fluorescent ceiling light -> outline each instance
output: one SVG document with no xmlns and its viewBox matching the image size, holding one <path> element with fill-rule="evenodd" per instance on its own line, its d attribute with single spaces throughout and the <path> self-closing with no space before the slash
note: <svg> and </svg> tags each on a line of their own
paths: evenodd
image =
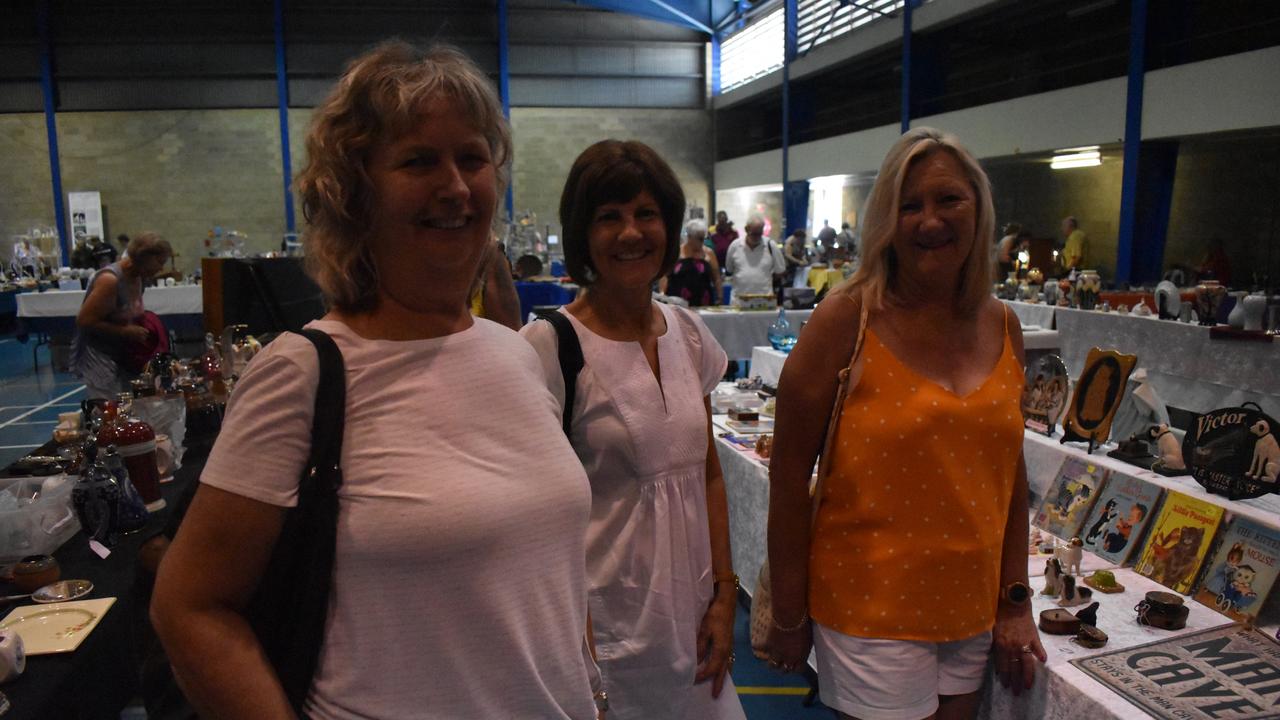
<svg viewBox="0 0 1280 720">
<path fill-rule="evenodd" d="M 1089 146 L 1066 148 L 1055 150 L 1055 154 L 1072 153 L 1076 152 L 1095 151 L 1100 150 L 1100 145 L 1091 145 Z"/>
<path fill-rule="evenodd" d="M 1066 159 L 1060 160 L 1056 159 L 1051 162 L 1051 169 L 1056 169 L 1054 170 L 1097 166 L 1101 164 L 1100 158 L 1088 158 Z"/>
</svg>

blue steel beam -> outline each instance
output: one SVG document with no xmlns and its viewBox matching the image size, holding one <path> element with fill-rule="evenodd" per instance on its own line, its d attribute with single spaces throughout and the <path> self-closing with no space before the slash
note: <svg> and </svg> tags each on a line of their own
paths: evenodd
<svg viewBox="0 0 1280 720">
<path fill-rule="evenodd" d="M 578 4 L 646 18 L 693 29 L 709 34 L 714 34 L 716 27 L 735 14 L 735 2 L 731 0 L 575 0 Z"/>
<path fill-rule="evenodd" d="M 1116 272 L 1115 282 L 1120 283 L 1129 283 L 1133 276 L 1133 255 L 1138 222 L 1137 202 L 1139 186 L 1139 175 L 1143 94 L 1144 89 L 1147 0 L 1131 0 L 1130 41 L 1128 70 L 1120 224 L 1117 245 Z"/>
<path fill-rule="evenodd" d="M 906 0 L 903 9 L 903 22 L 902 55 L 901 63 L 902 67 L 900 130 L 904 134 L 910 129 L 911 109 L 911 55 L 912 20 L 913 6 L 917 0 Z"/>
<path fill-rule="evenodd" d="M 508 0 L 498 0 L 498 49 L 499 71 L 499 87 L 504 117 L 510 122 L 510 78 L 509 55 L 508 14 Z M 514 196 L 513 192 L 514 180 L 513 165 L 511 165 L 511 172 L 506 189 L 505 202 L 508 218 L 514 221 Z M 508 157 L 507 162 L 511 164 L 512 159 Z"/>
<path fill-rule="evenodd" d="M 41 81 L 47 136 L 55 219 L 63 263 L 69 264 L 70 248 L 62 186 L 56 122 L 56 90 L 54 86 L 52 59 L 52 36 L 49 17 L 49 0 L 41 0 L 37 10 L 37 20 L 39 40 L 39 58 Z"/>
<path fill-rule="evenodd" d="M 283 185 L 286 228 L 287 233 L 296 233 L 295 211 L 292 192 L 291 155 L 288 115 L 288 80 L 287 76 L 283 0 L 274 0 L 273 17 L 278 107 L 280 131 Z"/>
</svg>

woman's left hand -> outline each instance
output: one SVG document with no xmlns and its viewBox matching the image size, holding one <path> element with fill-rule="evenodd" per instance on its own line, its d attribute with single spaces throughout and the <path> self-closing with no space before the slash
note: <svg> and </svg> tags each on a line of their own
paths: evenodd
<svg viewBox="0 0 1280 720">
<path fill-rule="evenodd" d="M 712 697 L 718 698 L 723 687 L 726 673 L 731 669 L 733 661 L 733 631 L 736 603 L 735 593 L 717 594 L 704 615 L 697 635 L 698 665 L 695 684 L 712 678 Z"/>
<path fill-rule="evenodd" d="M 1019 695 L 1021 691 L 1032 687 L 1037 670 L 1037 664 L 1047 662 L 1047 654 L 1040 641 L 1039 635 L 1029 608 L 1015 614 L 998 614 L 993 631 L 993 656 L 996 672 L 1004 686 L 1011 689 L 1014 695 Z"/>
</svg>

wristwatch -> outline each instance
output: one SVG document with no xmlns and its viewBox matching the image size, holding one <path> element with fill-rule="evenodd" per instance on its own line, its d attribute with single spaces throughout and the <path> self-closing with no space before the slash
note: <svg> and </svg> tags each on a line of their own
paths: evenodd
<svg viewBox="0 0 1280 720">
<path fill-rule="evenodd" d="M 1032 596 L 1032 589 L 1025 583 L 1019 581 L 1015 581 L 1005 586 L 1001 592 L 1001 598 L 1007 603 L 1016 607 L 1020 607 L 1026 605 L 1030 600 Z"/>
<path fill-rule="evenodd" d="M 607 712 L 609 709 L 609 698 L 607 692 L 603 690 L 595 692 L 593 697 L 598 711 L 601 712 Z"/>
</svg>

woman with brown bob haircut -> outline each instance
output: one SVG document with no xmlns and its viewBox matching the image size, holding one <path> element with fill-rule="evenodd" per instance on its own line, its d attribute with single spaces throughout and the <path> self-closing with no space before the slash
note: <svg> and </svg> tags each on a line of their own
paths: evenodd
<svg viewBox="0 0 1280 720">
<path fill-rule="evenodd" d="M 202 717 L 312 718 L 547 718 L 589 720 L 598 716 L 589 679 L 594 670 L 585 648 L 584 538 L 591 504 L 588 482 L 559 425 L 559 407 L 543 383 L 537 354 L 511 330 L 470 315 L 467 298 L 486 252 L 511 147 L 497 95 L 481 71 L 457 50 L 389 42 L 354 60 L 327 100 L 316 110 L 307 143 L 309 164 L 297 180 L 310 226 L 305 239 L 311 271 L 330 303 L 330 313 L 307 326 L 331 336 L 344 358 L 346 390 L 335 554 L 325 630 L 316 670 L 304 701 L 291 703 L 243 612 L 280 535 L 287 507 L 297 504 L 299 478 L 308 456 L 319 374 L 316 353 L 309 341 L 293 334 L 282 335 L 256 356 L 239 383 L 185 520 L 159 571 L 151 614 L 183 689 Z"/>
<path fill-rule="evenodd" d="M 674 265 L 685 206 L 684 195 L 673 171 L 652 149 L 640 143 L 605 140 L 590 147 L 576 159 L 560 200 L 567 269 L 584 290 L 555 320 L 578 337 L 585 363 L 575 380 L 572 406 L 566 408 L 570 439 L 590 478 L 593 500 L 587 536 L 588 605 L 611 719 L 735 719 L 745 717 L 727 673 L 731 667 L 736 589 L 729 544 L 726 493 L 710 430 L 708 394 L 725 371 L 727 356 L 695 313 L 652 301 L 652 285 Z M 541 356 L 548 388 L 563 405 L 566 387 L 558 361 L 558 334 L 549 322 L 534 322 L 521 331 Z"/>
</svg>

